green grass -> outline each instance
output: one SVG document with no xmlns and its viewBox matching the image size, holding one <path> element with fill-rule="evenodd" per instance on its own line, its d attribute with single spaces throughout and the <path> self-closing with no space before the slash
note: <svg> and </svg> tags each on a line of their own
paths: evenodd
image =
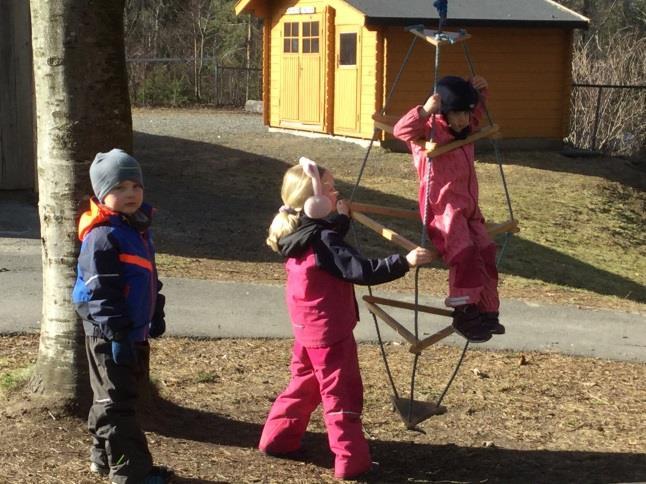
<svg viewBox="0 0 646 484">
<path fill-rule="evenodd" d="M 5 397 L 16 392 L 25 386 L 31 376 L 32 368 L 30 365 L 29 367 L 25 367 L 14 369 L 0 373 L 0 395 Z"/>
<path fill-rule="evenodd" d="M 217 381 L 218 380 L 218 376 L 213 372 L 207 371 L 201 371 L 203 372 L 198 372 L 197 376 L 195 378 L 195 382 L 198 383 L 212 383 Z"/>
</svg>

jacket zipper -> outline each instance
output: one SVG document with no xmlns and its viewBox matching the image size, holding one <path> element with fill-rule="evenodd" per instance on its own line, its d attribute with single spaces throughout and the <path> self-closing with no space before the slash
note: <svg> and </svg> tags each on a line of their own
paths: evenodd
<svg viewBox="0 0 646 484">
<path fill-rule="evenodd" d="M 477 208 L 477 202 L 476 198 L 473 193 L 471 187 L 472 183 L 472 178 L 474 175 L 473 171 L 475 170 L 474 165 L 472 166 L 471 162 L 470 162 L 465 149 L 462 147 L 460 148 L 463 153 L 469 173 L 467 189 L 470 196 L 473 202 L 473 210 L 471 214 L 470 218 L 474 218 Z"/>
<path fill-rule="evenodd" d="M 153 279 L 155 279 L 154 276 L 156 274 L 156 270 L 154 262 L 150 248 L 148 242 L 142 233 L 139 234 L 143 242 L 146 252 L 148 259 L 151 263 L 153 270 L 151 271 L 150 280 L 149 286 L 151 299 L 150 300 L 150 308 L 148 318 L 150 323 L 154 314 L 156 307 L 156 301 L 154 283 Z"/>
</svg>

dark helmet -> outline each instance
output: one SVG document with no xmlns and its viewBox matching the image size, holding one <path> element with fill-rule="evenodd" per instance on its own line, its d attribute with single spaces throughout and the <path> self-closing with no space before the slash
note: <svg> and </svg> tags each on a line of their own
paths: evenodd
<svg viewBox="0 0 646 484">
<path fill-rule="evenodd" d="M 446 76 L 438 81 L 436 92 L 441 96 L 441 113 L 445 114 L 450 111 L 472 111 L 478 103 L 479 95 L 471 83 L 460 77 L 454 76 Z"/>
</svg>

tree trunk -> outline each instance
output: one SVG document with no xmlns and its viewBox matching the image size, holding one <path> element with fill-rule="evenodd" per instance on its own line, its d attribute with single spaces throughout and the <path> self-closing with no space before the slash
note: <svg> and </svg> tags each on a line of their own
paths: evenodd
<svg viewBox="0 0 646 484">
<path fill-rule="evenodd" d="M 91 193 L 88 172 L 89 166 L 96 153 L 118 147 L 130 152 L 132 147 L 132 129 L 124 50 L 123 11 L 125 0 L 90 2 L 83 0 L 31 0 L 33 57 L 37 121 L 37 151 L 43 274 L 43 309 L 38 359 L 29 386 L 33 400 L 50 408 L 66 409 L 83 407 L 89 403 L 89 392 L 83 330 L 71 303 L 71 294 L 74 283 L 78 244 L 76 222 L 79 203 Z"/>
</svg>

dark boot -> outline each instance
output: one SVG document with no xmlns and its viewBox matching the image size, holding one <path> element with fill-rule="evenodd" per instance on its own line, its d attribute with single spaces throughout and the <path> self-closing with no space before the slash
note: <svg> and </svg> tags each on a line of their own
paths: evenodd
<svg viewBox="0 0 646 484">
<path fill-rule="evenodd" d="M 482 318 L 483 327 L 492 334 L 499 335 L 505 334 L 505 328 L 499 321 L 499 312 L 485 312 L 481 314 Z"/>
<path fill-rule="evenodd" d="M 482 343 L 487 341 L 492 338 L 490 332 L 484 328 L 482 318 L 477 306 L 473 304 L 457 306 L 454 310 L 452 326 L 456 332 L 471 342 L 476 343 Z"/>
</svg>

